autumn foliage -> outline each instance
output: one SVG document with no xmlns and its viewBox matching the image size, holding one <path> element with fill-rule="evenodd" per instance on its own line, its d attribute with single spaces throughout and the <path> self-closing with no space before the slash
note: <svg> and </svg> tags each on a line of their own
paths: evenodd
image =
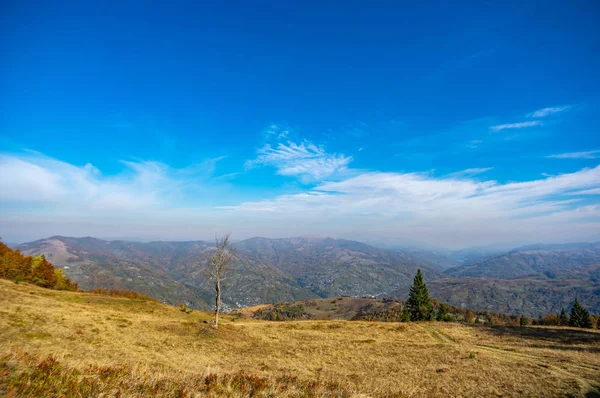
<svg viewBox="0 0 600 398">
<path fill-rule="evenodd" d="M 18 250 L 13 250 L 0 240 L 0 278 L 8 279 L 17 282 L 26 282 L 34 284 L 41 287 L 60 290 L 78 291 L 78 285 L 65 276 L 62 269 L 55 268 L 43 255 L 33 256 L 26 256 Z"/>
</svg>

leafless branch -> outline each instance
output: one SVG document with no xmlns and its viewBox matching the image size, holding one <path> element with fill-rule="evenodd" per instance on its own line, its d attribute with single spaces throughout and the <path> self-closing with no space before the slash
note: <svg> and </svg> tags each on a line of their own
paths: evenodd
<svg viewBox="0 0 600 398">
<path fill-rule="evenodd" d="M 218 328 L 218 318 L 221 305 L 221 282 L 225 279 L 223 274 L 228 271 L 231 261 L 236 255 L 235 249 L 231 245 L 229 241 L 230 235 L 229 233 L 220 238 L 216 235 L 215 240 L 216 252 L 210 257 L 210 273 L 215 282 L 215 290 L 216 294 L 215 303 L 215 314 L 214 327 Z"/>
</svg>

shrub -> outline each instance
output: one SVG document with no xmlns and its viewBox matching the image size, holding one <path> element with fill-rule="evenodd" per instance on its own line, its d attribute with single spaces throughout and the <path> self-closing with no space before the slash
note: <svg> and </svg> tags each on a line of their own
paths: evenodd
<svg viewBox="0 0 600 398">
<path fill-rule="evenodd" d="M 446 304 L 442 303 L 441 303 L 439 307 L 439 308 L 436 319 L 438 321 L 443 321 L 447 322 L 451 320 L 451 319 L 448 313 L 448 308 Z"/>
<path fill-rule="evenodd" d="M 546 315 L 538 320 L 538 324 L 540 325 L 553 326 L 557 326 L 561 324 L 561 320 L 560 320 L 559 316 L 552 314 L 546 314 Z"/>
<path fill-rule="evenodd" d="M 476 315 L 475 314 L 472 310 L 468 310 L 467 313 L 466 318 L 466 322 L 471 324 L 475 323 L 476 319 Z"/>
<path fill-rule="evenodd" d="M 377 306 L 372 304 L 369 304 L 359 310 L 352 320 L 360 320 L 386 322 L 396 322 L 402 319 L 402 315 L 403 305 L 396 301 L 389 299 L 384 299 L 381 306 Z"/>
<path fill-rule="evenodd" d="M 256 319 L 275 321 L 281 321 L 305 319 L 311 319 L 312 317 L 304 311 L 304 306 L 301 304 L 296 304 L 278 303 L 271 306 L 265 307 L 258 310 L 253 313 L 253 317 Z"/>
<path fill-rule="evenodd" d="M 51 356 L 43 358 L 25 353 L 17 353 L 0 356 L 0 391 L 10 391 L 9 395 L 17 397 L 64 397 L 68 398 L 98 396 L 174 397 L 197 396 L 233 396 L 256 397 L 268 396 L 337 397 L 350 397 L 350 393 L 339 384 L 335 382 L 320 380 L 303 380 L 294 375 L 285 375 L 270 377 L 264 377 L 242 372 L 232 374 L 182 375 L 175 373 L 160 375 L 140 373 L 127 366 L 112 366 L 90 365 L 81 370 L 63 365 L 55 358 Z"/>
<path fill-rule="evenodd" d="M 410 315 L 406 306 L 404 306 L 402 311 L 401 318 L 401 322 L 410 322 Z"/>
</svg>

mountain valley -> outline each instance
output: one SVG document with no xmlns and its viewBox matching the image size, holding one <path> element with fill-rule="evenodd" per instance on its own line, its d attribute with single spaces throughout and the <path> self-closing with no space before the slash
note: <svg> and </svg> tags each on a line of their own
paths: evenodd
<svg viewBox="0 0 600 398">
<path fill-rule="evenodd" d="M 600 313 L 600 244 L 537 245 L 524 247 L 500 254 L 477 250 L 450 252 L 410 249 L 398 250 L 382 249 L 355 241 L 318 237 L 304 237 L 273 239 L 256 237 L 235 243 L 237 254 L 224 282 L 224 302 L 227 310 L 268 303 L 285 302 L 342 296 L 406 299 L 416 269 L 422 269 L 432 296 L 459 307 L 488 311 L 536 316 L 568 307 L 576 295 L 594 313 Z M 153 242 L 109 241 L 93 238 L 54 237 L 19 245 L 19 249 L 26 254 L 43 254 L 56 266 L 61 268 L 84 289 L 105 288 L 133 290 L 172 305 L 183 303 L 192 308 L 208 309 L 212 307 L 213 288 L 206 265 L 215 245 L 202 241 L 176 242 Z"/>
</svg>

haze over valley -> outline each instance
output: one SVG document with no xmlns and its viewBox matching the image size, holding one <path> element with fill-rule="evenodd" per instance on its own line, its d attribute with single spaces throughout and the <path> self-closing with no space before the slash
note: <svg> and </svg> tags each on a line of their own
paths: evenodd
<svg viewBox="0 0 600 398">
<path fill-rule="evenodd" d="M 224 304 L 231 309 L 269 303 L 341 296 L 395 298 L 405 299 L 417 268 L 423 271 L 432 296 L 459 307 L 535 317 L 558 312 L 576 296 L 593 312 L 600 312 L 600 243 L 526 246 L 509 251 L 489 254 L 481 250 L 438 253 L 421 249 L 392 250 L 379 248 L 354 241 L 320 237 L 306 237 L 271 239 L 257 237 L 236 242 L 237 254 L 230 277 L 225 283 Z M 195 241 L 185 242 L 161 242 L 106 241 L 94 238 L 74 238 L 56 236 L 16 246 L 26 255 L 44 254 L 55 266 L 60 267 L 84 289 L 106 288 L 133 290 L 173 305 L 184 303 L 192 308 L 209 309 L 212 304 L 212 285 L 207 266 L 214 242 Z"/>
</svg>

